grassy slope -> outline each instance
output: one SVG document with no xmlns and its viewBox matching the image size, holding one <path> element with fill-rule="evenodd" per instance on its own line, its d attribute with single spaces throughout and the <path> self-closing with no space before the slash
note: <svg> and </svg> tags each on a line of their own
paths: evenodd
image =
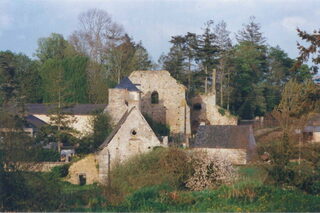
<svg viewBox="0 0 320 213">
<path fill-rule="evenodd" d="M 263 170 L 253 166 L 239 168 L 241 176 L 239 181 L 231 186 L 223 186 L 215 190 L 208 190 L 196 192 L 184 191 L 176 191 L 171 187 L 164 184 L 144 187 L 130 194 L 121 204 L 114 206 L 108 206 L 102 207 L 96 204 L 95 208 L 77 208 L 71 210 L 78 211 L 119 211 L 123 212 L 140 211 L 153 211 L 157 212 L 168 211 L 185 211 L 189 212 L 226 211 L 282 211 L 286 212 L 301 211 L 320 211 L 320 197 L 309 195 L 297 190 L 289 189 L 282 189 L 272 186 L 264 185 L 263 181 L 265 174 Z"/>
</svg>

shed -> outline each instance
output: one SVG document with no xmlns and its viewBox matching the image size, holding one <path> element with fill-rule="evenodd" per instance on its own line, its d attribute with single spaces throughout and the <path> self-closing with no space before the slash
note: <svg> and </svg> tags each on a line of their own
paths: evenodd
<svg viewBox="0 0 320 213">
<path fill-rule="evenodd" d="M 190 148 L 206 151 L 211 154 L 215 154 L 220 153 L 227 157 L 233 164 L 245 164 L 253 159 L 256 155 L 256 144 L 252 128 L 251 126 L 245 126 L 223 125 L 204 125 L 199 127 L 195 139 L 190 145 Z"/>
</svg>

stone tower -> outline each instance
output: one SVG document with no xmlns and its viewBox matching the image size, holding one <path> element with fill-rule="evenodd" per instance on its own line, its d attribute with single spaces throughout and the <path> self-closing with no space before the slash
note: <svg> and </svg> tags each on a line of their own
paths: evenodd
<svg viewBox="0 0 320 213">
<path fill-rule="evenodd" d="M 113 124 L 116 124 L 127 110 L 132 109 L 130 108 L 135 107 L 139 110 L 141 110 L 141 91 L 131 82 L 129 78 L 125 77 L 115 88 L 109 89 L 109 103 L 106 109 L 107 113 L 108 112 L 112 119 Z"/>
</svg>

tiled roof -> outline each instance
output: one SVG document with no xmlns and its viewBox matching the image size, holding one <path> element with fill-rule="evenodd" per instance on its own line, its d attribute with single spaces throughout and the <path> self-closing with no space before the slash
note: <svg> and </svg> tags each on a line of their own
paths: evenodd
<svg viewBox="0 0 320 213">
<path fill-rule="evenodd" d="M 251 126 L 245 126 L 223 125 L 206 125 L 202 126 L 199 126 L 195 139 L 194 143 L 189 146 L 195 148 L 222 148 L 243 149 L 253 149 L 256 145 L 255 140 Z"/>
<path fill-rule="evenodd" d="M 127 77 L 125 77 L 125 78 L 121 80 L 121 82 L 114 88 L 121 89 L 127 89 L 129 91 L 135 91 L 140 92 L 140 91 L 136 86 L 136 85 L 132 83 L 130 79 Z"/>
</svg>

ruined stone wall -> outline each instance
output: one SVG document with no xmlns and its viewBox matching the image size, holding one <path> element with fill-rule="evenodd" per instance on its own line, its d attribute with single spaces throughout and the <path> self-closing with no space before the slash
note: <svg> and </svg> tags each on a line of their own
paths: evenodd
<svg viewBox="0 0 320 213">
<path fill-rule="evenodd" d="M 199 95 L 191 99 L 192 106 L 191 117 L 192 129 L 194 133 L 198 127 L 202 122 L 206 124 L 207 125 L 237 125 L 237 119 L 236 117 L 231 115 L 228 111 L 222 108 L 215 104 L 215 95 L 210 93 L 206 95 Z"/>
<path fill-rule="evenodd" d="M 160 146 L 162 145 L 140 112 L 140 111 L 135 108 L 129 115 L 124 123 L 117 132 L 109 143 L 108 146 L 103 149 L 97 154 L 97 158 L 99 162 L 99 175 L 101 183 L 105 183 L 108 173 L 108 168 L 112 169 L 116 165 L 122 162 L 135 155 L 150 151 L 156 146 Z"/>
<path fill-rule="evenodd" d="M 233 164 L 236 165 L 245 165 L 247 162 L 247 153 L 246 149 L 233 149 L 215 148 L 194 148 L 191 150 L 198 151 L 202 151 L 206 152 L 210 155 L 217 155 L 223 156 Z"/>
<path fill-rule="evenodd" d="M 185 95 L 186 89 L 183 85 L 179 83 L 172 77 L 168 71 L 133 71 L 129 77 L 132 82 L 137 85 L 138 89 L 142 91 L 141 98 L 141 110 L 143 114 L 147 114 L 157 121 L 166 124 L 170 126 L 170 129 L 173 134 L 183 134 L 185 133 L 189 135 L 191 134 L 190 123 L 190 111 L 189 107 L 186 102 Z M 151 94 L 157 91 L 159 99 L 159 103 L 155 104 L 151 104 Z"/>
<path fill-rule="evenodd" d="M 84 158 L 72 164 L 69 168 L 69 173 L 65 180 L 73 184 L 79 184 L 79 175 L 83 173 L 86 177 L 86 184 L 91 184 L 96 183 L 99 181 L 98 168 L 98 160 L 97 162 L 96 157 L 94 154 L 90 154 Z"/>
</svg>

